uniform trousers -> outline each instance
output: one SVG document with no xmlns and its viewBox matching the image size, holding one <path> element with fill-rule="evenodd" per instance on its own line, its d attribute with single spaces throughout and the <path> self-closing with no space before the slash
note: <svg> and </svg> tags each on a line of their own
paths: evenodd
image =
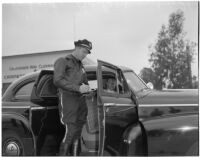
<svg viewBox="0 0 200 157">
<path fill-rule="evenodd" d="M 85 96 L 81 95 L 83 94 L 72 92 L 66 91 L 62 91 L 58 94 L 60 94 L 60 99 L 59 110 L 61 121 L 62 124 L 65 125 L 66 130 L 62 143 L 65 144 L 71 145 L 73 142 L 74 141 L 80 138 L 83 126 L 86 122 L 87 114 L 88 110 L 87 108 Z"/>
</svg>

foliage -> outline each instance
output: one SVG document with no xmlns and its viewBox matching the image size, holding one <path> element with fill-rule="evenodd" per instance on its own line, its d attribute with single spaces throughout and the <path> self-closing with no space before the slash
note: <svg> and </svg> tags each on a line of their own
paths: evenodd
<svg viewBox="0 0 200 157">
<path fill-rule="evenodd" d="M 184 18 L 184 13 L 180 10 L 179 10 L 169 16 L 169 21 L 168 26 L 162 25 L 160 32 L 158 34 L 158 38 L 155 44 L 155 45 L 150 46 L 149 48 L 151 52 L 149 62 L 150 60 L 152 70 L 153 70 L 156 76 L 156 84 L 153 85 L 157 89 L 162 89 L 163 87 L 170 88 L 192 88 L 192 86 L 191 61 L 192 63 L 196 43 L 184 39 L 186 34 L 183 30 Z"/>
<path fill-rule="evenodd" d="M 156 76 L 152 69 L 150 68 L 148 68 L 144 67 L 140 72 L 139 76 L 143 79 L 145 83 L 151 82 L 151 83 L 155 84 L 157 82 L 155 80 Z"/>
</svg>

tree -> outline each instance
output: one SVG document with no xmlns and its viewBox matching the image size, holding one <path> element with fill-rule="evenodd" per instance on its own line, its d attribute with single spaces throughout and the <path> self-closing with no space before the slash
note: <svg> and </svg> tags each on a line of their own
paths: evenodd
<svg viewBox="0 0 200 157">
<path fill-rule="evenodd" d="M 153 82 L 153 86 L 156 82 L 155 80 L 156 76 L 152 69 L 150 68 L 148 68 L 144 67 L 140 72 L 139 76 L 143 79 L 145 83 L 151 82 L 152 84 Z"/>
<path fill-rule="evenodd" d="M 152 69 L 155 73 L 156 77 L 156 81 L 155 88 L 158 89 L 162 89 L 163 87 L 172 88 L 192 88 L 192 83 L 191 62 L 192 62 L 196 43 L 185 40 L 185 36 L 186 34 L 183 30 L 184 22 L 185 18 L 184 17 L 184 13 L 180 10 L 179 10 L 170 15 L 169 18 L 168 26 L 162 25 L 160 32 L 158 34 L 158 38 L 155 44 L 155 45 L 150 46 L 149 48 L 151 52 L 149 62 L 151 63 L 151 67 Z"/>
</svg>

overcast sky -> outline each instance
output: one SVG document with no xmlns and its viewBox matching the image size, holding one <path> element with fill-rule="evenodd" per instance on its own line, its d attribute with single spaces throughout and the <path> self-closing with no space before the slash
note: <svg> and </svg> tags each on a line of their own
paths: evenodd
<svg viewBox="0 0 200 157">
<path fill-rule="evenodd" d="M 88 57 L 95 61 L 99 59 L 110 62 L 117 65 L 122 65 L 130 67 L 138 74 L 143 67 L 148 67 L 150 66 L 148 61 L 150 53 L 148 47 L 154 43 L 161 28 L 162 24 L 168 25 L 169 15 L 179 9 L 183 11 L 185 16 L 184 29 L 187 33 L 186 38 L 197 43 L 198 43 L 198 2 L 193 1 L 189 2 L 161 2 L 157 1 L 153 2 L 138 2 L 116 2 L 74 3 L 51 3 L 41 4 L 37 3 L 29 4 L 3 4 L 2 24 L 3 28 L 2 36 L 3 34 L 2 53 L 4 56 L 16 54 L 23 54 L 37 52 L 41 52 L 61 50 L 74 48 L 73 43 L 74 40 L 85 38 L 93 42 L 93 47 L 92 54 Z M 196 54 L 192 68 L 193 74 L 197 75 L 198 71 L 198 57 Z"/>
</svg>

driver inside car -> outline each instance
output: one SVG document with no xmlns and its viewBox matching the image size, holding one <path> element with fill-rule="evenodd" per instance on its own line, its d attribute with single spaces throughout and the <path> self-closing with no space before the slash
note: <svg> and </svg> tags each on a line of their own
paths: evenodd
<svg viewBox="0 0 200 157">
<path fill-rule="evenodd" d="M 106 92 L 113 93 L 118 92 L 116 90 L 116 86 L 117 82 L 116 84 L 116 79 L 112 78 L 108 78 L 110 79 L 107 79 L 106 84 L 104 91 Z"/>
</svg>

